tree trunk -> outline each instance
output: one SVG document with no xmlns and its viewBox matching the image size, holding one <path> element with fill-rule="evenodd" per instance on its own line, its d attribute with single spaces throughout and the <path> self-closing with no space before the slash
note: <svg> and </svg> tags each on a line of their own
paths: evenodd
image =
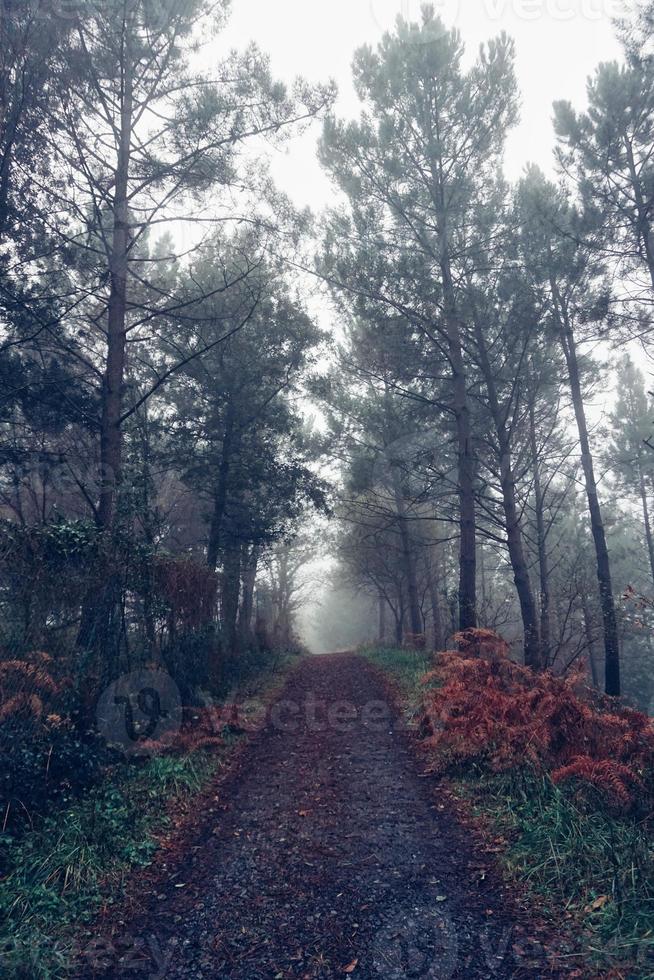
<svg viewBox="0 0 654 980">
<path fill-rule="evenodd" d="M 420 636 L 423 631 L 423 624 L 418 591 L 415 560 L 411 538 L 407 522 L 406 508 L 404 498 L 397 473 L 393 469 L 393 476 L 394 492 L 404 568 L 407 584 L 407 591 L 411 631 L 414 637 Z"/>
<path fill-rule="evenodd" d="M 222 578 L 221 622 L 223 638 L 223 649 L 229 653 L 236 653 L 238 645 L 237 619 L 238 615 L 241 579 L 241 548 L 237 545 L 224 548 L 224 554 Z"/>
<path fill-rule="evenodd" d="M 551 605 L 549 559 L 547 551 L 544 510 L 544 499 L 540 471 L 540 463 L 538 452 L 534 405 L 532 400 L 529 411 L 530 425 L 530 440 L 534 483 L 537 547 L 539 566 L 540 588 L 540 624 L 542 664 L 545 668 L 550 665 L 551 645 Z"/>
<path fill-rule="evenodd" d="M 506 527 L 508 550 L 521 611 L 524 636 L 524 657 L 526 665 L 539 670 L 542 664 L 538 616 L 524 550 L 512 463 L 510 438 L 506 423 L 506 415 L 499 403 L 495 381 L 486 346 L 485 338 L 479 322 L 475 317 L 475 334 L 481 371 L 487 391 L 490 410 L 498 443 L 499 457 L 499 473 Z"/>
<path fill-rule="evenodd" d="M 634 201 L 637 215 L 636 234 L 638 246 L 642 246 L 642 250 L 648 270 L 652 286 L 654 290 L 654 244 L 651 227 L 651 205 L 645 200 L 634 156 L 633 147 L 629 139 L 625 138 L 625 153 L 632 183 Z"/>
<path fill-rule="evenodd" d="M 254 599 L 254 593 L 259 555 L 259 548 L 255 545 L 250 548 L 243 544 L 242 596 L 238 622 L 240 635 L 245 644 L 251 639 L 251 633 Z"/>
<path fill-rule="evenodd" d="M 651 575 L 654 584 L 654 542 L 650 518 L 645 477 L 643 469 L 642 462 L 639 457 L 638 463 L 639 485 L 643 512 L 643 516 Z"/>
<path fill-rule="evenodd" d="M 400 607 L 400 611 L 395 613 L 395 638 L 397 647 L 401 647 L 403 643 L 403 626 L 404 610 Z"/>
<path fill-rule="evenodd" d="M 222 529 L 226 506 L 229 477 L 233 447 L 234 433 L 234 409 L 230 399 L 227 407 L 221 455 L 214 496 L 213 509 L 207 548 L 207 564 L 211 570 L 216 570 L 220 553 Z"/>
<path fill-rule="evenodd" d="M 439 576 L 436 556 L 434 556 L 433 561 L 428 567 L 428 584 L 432 618 L 433 636 L 434 650 L 441 651 L 444 647 L 443 625 L 441 611 L 439 593 Z"/>
<path fill-rule="evenodd" d="M 381 591 L 378 596 L 378 638 L 380 645 L 384 646 L 386 635 L 386 600 Z"/>
<path fill-rule="evenodd" d="M 476 525 L 474 483 L 475 462 L 472 444 L 467 380 L 463 358 L 460 328 L 449 257 L 446 244 L 440 264 L 441 268 L 445 313 L 445 323 L 453 385 L 452 407 L 456 422 L 457 442 L 457 479 L 459 502 L 460 545 L 459 550 L 459 630 L 477 626 L 476 599 Z"/>
<path fill-rule="evenodd" d="M 582 595 L 581 599 L 584 624 L 584 628 L 589 655 L 589 661 L 593 686 L 597 689 L 601 688 L 599 673 L 597 668 L 595 652 L 595 642 L 592 627 L 592 619 L 588 603 L 586 596 Z"/>
<path fill-rule="evenodd" d="M 109 258 L 109 276 L 110 286 L 107 317 L 107 352 L 101 392 L 100 463 L 100 488 L 96 519 L 106 538 L 101 546 L 95 580 L 84 599 L 77 641 L 79 647 L 88 650 L 101 648 L 106 655 L 110 647 L 109 636 L 118 587 L 116 576 L 111 567 L 111 531 L 114 519 L 116 493 L 120 484 L 122 461 L 122 439 L 121 422 L 126 354 L 126 327 L 129 230 L 128 190 L 133 109 L 132 76 L 128 39 L 125 33 L 123 47 L 120 131 L 114 189 L 112 242 Z"/>
<path fill-rule="evenodd" d="M 600 601 L 603 621 L 605 656 L 605 690 L 608 695 L 619 696 L 621 691 L 620 678 L 620 656 L 617 623 L 610 569 L 610 562 L 601 508 L 598 495 L 581 386 L 576 345 L 573 331 L 567 319 L 566 311 L 562 309 L 562 325 L 561 340 L 568 370 L 573 404 L 579 435 L 582 466 L 584 474 L 596 559 Z"/>
<path fill-rule="evenodd" d="M 126 351 L 126 324 L 129 233 L 128 192 L 132 124 L 132 75 L 130 57 L 125 44 L 123 51 L 123 83 L 120 130 L 113 210 L 113 234 L 110 258 L 110 291 L 108 304 L 107 355 L 102 391 L 101 443 L 100 450 L 101 472 L 101 487 L 97 518 L 104 529 L 112 525 L 116 492 L 120 482 L 122 461 L 122 441 L 121 422 Z"/>
</svg>

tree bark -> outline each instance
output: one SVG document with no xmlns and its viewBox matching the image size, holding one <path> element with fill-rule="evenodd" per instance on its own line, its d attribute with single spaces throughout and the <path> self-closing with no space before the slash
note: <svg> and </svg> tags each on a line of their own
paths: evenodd
<svg viewBox="0 0 654 980">
<path fill-rule="evenodd" d="M 638 462 L 639 485 L 643 512 L 643 516 L 651 575 L 654 584 L 654 541 L 651 524 L 647 494 L 646 482 L 641 459 L 639 457 Z"/>
<path fill-rule="evenodd" d="M 247 643 L 251 637 L 251 631 L 254 601 L 254 593 L 259 556 L 259 549 L 255 544 L 250 548 L 246 545 L 242 546 L 242 594 L 238 620 L 239 632 L 243 641 Z"/>
<path fill-rule="evenodd" d="M 581 599 L 584 624 L 584 628 L 589 655 L 589 662 L 591 670 L 591 676 L 593 685 L 596 689 L 600 689 L 600 679 L 597 667 L 595 653 L 595 644 L 592 627 L 592 619 L 588 602 L 586 596 L 582 595 Z"/>
<path fill-rule="evenodd" d="M 207 548 L 207 564 L 211 570 L 216 570 L 220 553 L 222 529 L 226 506 L 229 476 L 233 449 L 235 417 L 233 406 L 230 399 L 227 407 L 221 455 L 214 495 L 213 509 Z"/>
<path fill-rule="evenodd" d="M 552 283 L 560 326 L 560 337 L 568 371 L 574 410 L 578 429 L 581 452 L 581 459 L 584 475 L 596 558 L 600 603 L 603 621 L 605 656 L 605 690 L 608 695 L 617 697 L 621 694 L 620 671 L 620 655 L 617 622 L 610 568 L 610 562 L 601 508 L 598 494 L 581 386 L 578 359 L 574 334 L 565 309 L 558 296 L 558 291 Z"/>
<path fill-rule="evenodd" d="M 530 442 L 534 483 L 534 499 L 535 507 L 537 547 L 539 566 L 540 588 L 540 626 L 542 663 L 544 667 L 549 666 L 551 651 L 551 604 L 549 558 L 547 551 L 544 510 L 544 497 L 541 478 L 537 441 L 534 404 L 532 399 L 529 410 Z"/>
<path fill-rule="evenodd" d="M 526 665 L 537 670 L 542 667 L 542 658 L 537 610 L 525 555 L 516 496 L 516 489 L 512 463 L 510 436 L 506 425 L 506 415 L 499 403 L 495 379 L 488 355 L 484 334 L 479 321 L 475 318 L 475 334 L 480 366 L 487 392 L 490 411 L 498 443 L 499 457 L 499 473 L 506 527 L 508 550 L 521 611 L 524 636 L 524 657 Z"/>
</svg>

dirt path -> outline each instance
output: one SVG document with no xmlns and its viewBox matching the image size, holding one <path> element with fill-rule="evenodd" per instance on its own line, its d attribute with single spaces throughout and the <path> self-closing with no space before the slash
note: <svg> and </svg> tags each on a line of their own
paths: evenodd
<svg viewBox="0 0 654 980">
<path fill-rule="evenodd" d="M 384 684 L 375 670 L 354 655 L 338 654 L 304 660 L 292 675 L 265 728 L 247 749 L 239 772 L 220 792 L 221 809 L 199 816 L 195 835 L 183 857 L 151 873 L 137 912 L 131 911 L 129 923 L 115 922 L 111 939 L 101 939 L 87 956 L 83 977 L 224 978 L 231 980 L 338 977 L 439 980 L 450 978 L 537 978 L 569 975 L 551 971 L 537 942 L 528 933 L 528 918 L 511 903 L 485 855 L 475 849 L 466 831 L 439 798 L 437 784 L 422 775 L 404 734 L 392 719 Z"/>
</svg>

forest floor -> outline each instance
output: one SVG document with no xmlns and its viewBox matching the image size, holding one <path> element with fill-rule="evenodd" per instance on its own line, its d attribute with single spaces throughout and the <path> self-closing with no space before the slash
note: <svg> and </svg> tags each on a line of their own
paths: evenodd
<svg viewBox="0 0 654 980">
<path fill-rule="evenodd" d="M 423 775 L 417 755 L 382 672 L 354 654 L 334 654 L 301 660 L 228 777 L 219 778 L 149 868 L 134 875 L 124 901 L 96 922 L 80 953 L 78 977 L 223 978 L 233 980 L 338 977 L 439 980 L 450 978 L 586 977 L 565 941 L 502 879 L 491 845 L 484 846 L 435 778 Z"/>
</svg>

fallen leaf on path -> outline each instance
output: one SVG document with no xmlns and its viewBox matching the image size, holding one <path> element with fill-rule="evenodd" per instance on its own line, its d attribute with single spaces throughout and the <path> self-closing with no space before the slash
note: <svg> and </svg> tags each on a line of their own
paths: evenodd
<svg viewBox="0 0 654 980">
<path fill-rule="evenodd" d="M 352 974 L 356 968 L 358 964 L 358 958 L 355 958 L 352 962 L 343 968 L 343 972 L 346 974 Z"/>
</svg>

